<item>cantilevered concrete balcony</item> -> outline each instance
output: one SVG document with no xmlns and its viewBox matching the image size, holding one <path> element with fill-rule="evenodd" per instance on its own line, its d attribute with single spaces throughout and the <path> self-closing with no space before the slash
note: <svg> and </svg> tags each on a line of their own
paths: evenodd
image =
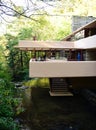
<svg viewBox="0 0 96 130">
<path fill-rule="evenodd" d="M 50 77 L 48 78 L 53 77 L 95 77 L 96 75 L 96 61 L 72 61 L 56 60 L 40 61 L 34 61 L 30 60 L 29 67 L 29 76 L 32 77 Z"/>
</svg>

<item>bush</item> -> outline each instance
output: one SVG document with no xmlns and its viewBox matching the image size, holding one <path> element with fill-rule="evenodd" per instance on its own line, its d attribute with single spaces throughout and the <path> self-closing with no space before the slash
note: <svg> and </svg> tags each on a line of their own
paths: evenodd
<svg viewBox="0 0 96 130">
<path fill-rule="evenodd" d="M 8 73 L 6 72 L 8 71 L 3 69 L 1 70 L 2 66 L 0 68 L 0 72 L 1 72 L 0 75 L 0 130 L 19 130 L 19 126 L 16 126 L 18 125 L 14 122 L 15 112 L 16 111 L 14 111 L 17 104 L 15 104 L 15 99 L 14 94 L 15 90 L 14 92 L 15 87 L 14 86 L 10 81 L 11 78 L 10 77 Z"/>
<path fill-rule="evenodd" d="M 0 130 L 18 130 L 19 128 L 18 126 L 17 128 L 15 121 L 14 123 L 13 118 L 9 117 L 0 117 Z"/>
</svg>

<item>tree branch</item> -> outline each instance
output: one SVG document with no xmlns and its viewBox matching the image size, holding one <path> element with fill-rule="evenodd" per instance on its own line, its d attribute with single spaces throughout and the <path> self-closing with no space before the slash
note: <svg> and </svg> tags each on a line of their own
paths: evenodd
<svg viewBox="0 0 96 130">
<path fill-rule="evenodd" d="M 27 10 L 25 10 L 22 12 L 20 12 L 14 9 L 13 8 L 6 5 L 0 1 L 0 6 L 1 10 L 0 8 L 1 13 L 0 17 L 2 14 L 8 15 L 6 16 L 11 16 L 15 17 L 18 16 L 22 16 L 26 18 L 28 18 L 37 22 L 37 20 L 32 18 L 32 17 L 25 15 L 25 14 Z M 4 17 L 2 17 L 0 18 L 4 18 L 2 19 L 6 21 Z M 6 12 L 10 12 L 11 13 L 6 13 Z M 3 6 L 3 10 L 2 8 Z"/>
<path fill-rule="evenodd" d="M 17 6 L 16 5 L 12 0 L 5 1 L 7 0 L 0 0 L 0 17 L 1 15 L 5 16 L 3 15 L 14 17 L 18 17 L 22 16 L 29 19 L 37 22 L 39 20 L 37 20 L 31 17 L 35 15 L 35 14 L 38 15 L 45 15 L 52 16 L 46 12 L 48 11 L 43 10 L 46 8 L 49 6 L 56 7 L 56 5 L 52 6 L 54 5 L 48 3 L 48 2 L 41 1 L 42 5 L 41 3 L 41 6 L 31 0 L 25 0 L 25 3 L 26 7 L 22 7 L 22 9 L 21 7 L 22 11 L 17 9 L 21 9 Z M 41 11 L 42 11 L 42 9 L 44 13 L 43 14 L 39 12 Z M 7 18 L 3 18 L 3 20 L 5 19 Z M 36 11 L 36 13 L 33 12 Z M 39 13 L 37 13 L 38 10 Z"/>
</svg>

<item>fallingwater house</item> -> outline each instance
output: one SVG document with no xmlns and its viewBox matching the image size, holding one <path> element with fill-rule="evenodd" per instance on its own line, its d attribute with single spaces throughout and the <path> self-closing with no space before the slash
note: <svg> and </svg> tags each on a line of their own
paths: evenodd
<svg viewBox="0 0 96 130">
<path fill-rule="evenodd" d="M 95 20 L 90 23 L 82 27 L 81 27 L 65 38 L 61 41 L 32 41 L 24 40 L 20 41 L 18 46 L 15 47 L 21 49 L 19 50 L 29 51 L 33 52 L 34 56 L 30 59 L 29 66 L 29 76 L 33 78 L 34 77 L 39 77 L 37 78 L 45 77 L 49 78 L 50 84 L 50 95 L 53 96 L 72 96 L 72 94 L 70 91 L 70 89 L 86 88 L 94 88 L 96 85 L 96 20 Z M 73 41 L 72 42 L 73 37 L 77 35 L 79 33 L 83 34 L 83 38 L 79 40 Z"/>
</svg>

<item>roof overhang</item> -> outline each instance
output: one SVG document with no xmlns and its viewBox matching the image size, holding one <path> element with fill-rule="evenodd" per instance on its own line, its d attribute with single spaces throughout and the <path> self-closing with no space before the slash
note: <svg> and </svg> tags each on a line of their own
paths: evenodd
<svg viewBox="0 0 96 130">
<path fill-rule="evenodd" d="M 71 34 L 66 37 L 62 39 L 62 41 L 66 41 L 68 39 L 72 37 L 79 32 L 83 31 L 84 30 L 92 28 L 96 28 L 96 19 L 91 22 L 79 28 L 75 31 L 71 33 Z"/>
<path fill-rule="evenodd" d="M 72 49 L 96 49 L 96 35 L 95 35 L 85 38 L 82 39 L 77 41 L 71 42 L 73 41 L 35 41 L 25 40 L 19 41 L 19 42 L 18 46 L 15 46 L 15 48 L 19 48 L 21 50 L 57 50 Z"/>
<path fill-rule="evenodd" d="M 23 40 L 18 42 L 20 43 L 16 46 L 15 47 L 15 48 L 19 48 L 21 50 L 54 50 L 69 49 L 74 49 L 74 42 L 62 41 L 33 41 L 27 40 Z"/>
<path fill-rule="evenodd" d="M 96 35 L 94 35 L 92 36 L 78 40 L 74 42 L 74 47 L 78 48 L 89 49 L 96 49 Z"/>
</svg>

